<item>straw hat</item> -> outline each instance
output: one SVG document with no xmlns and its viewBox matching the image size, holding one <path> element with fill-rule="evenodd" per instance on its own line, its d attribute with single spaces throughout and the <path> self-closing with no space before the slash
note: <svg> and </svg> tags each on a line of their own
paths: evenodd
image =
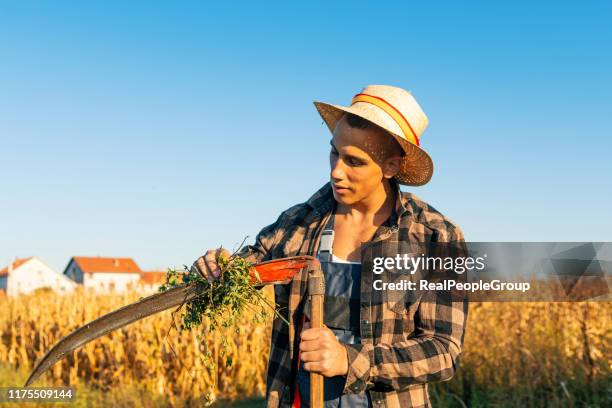
<svg viewBox="0 0 612 408">
<path fill-rule="evenodd" d="M 394 137 L 407 154 L 403 158 L 401 168 L 395 178 L 401 184 L 417 186 L 426 184 L 431 178 L 433 173 L 433 162 L 429 155 L 419 147 L 420 137 L 428 125 L 428 119 L 414 97 L 407 91 L 397 87 L 382 85 L 370 85 L 365 88 L 353 98 L 351 106 L 347 107 L 319 102 L 314 102 L 315 106 L 332 133 L 337 123 L 347 111 L 369 121 L 382 128 Z"/>
</svg>

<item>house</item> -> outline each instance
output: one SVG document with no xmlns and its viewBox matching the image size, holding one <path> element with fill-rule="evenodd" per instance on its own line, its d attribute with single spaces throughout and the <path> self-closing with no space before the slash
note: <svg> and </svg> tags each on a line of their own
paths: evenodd
<svg viewBox="0 0 612 408">
<path fill-rule="evenodd" d="M 137 288 L 140 280 L 142 272 L 140 268 L 133 259 L 129 258 L 93 257 L 72 257 L 64 271 L 64 275 L 71 279 L 78 284 L 82 284 L 85 289 L 92 289 L 97 292 L 123 292 L 131 288 Z"/>
<path fill-rule="evenodd" d="M 139 285 L 141 289 L 145 292 L 157 292 L 160 286 L 166 282 L 166 271 L 144 271 L 141 275 L 141 279 Z"/>
<path fill-rule="evenodd" d="M 59 293 L 69 293 L 76 287 L 76 283 L 67 278 L 52 268 L 36 257 L 27 257 L 29 258 L 16 259 L 7 266 L 0 270 L 0 291 L 5 291 L 6 295 L 13 296 L 29 293 L 40 288 L 49 288 Z"/>
</svg>

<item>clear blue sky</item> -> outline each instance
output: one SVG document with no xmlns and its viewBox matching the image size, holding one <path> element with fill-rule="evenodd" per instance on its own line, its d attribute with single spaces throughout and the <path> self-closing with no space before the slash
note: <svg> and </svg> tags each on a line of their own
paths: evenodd
<svg viewBox="0 0 612 408">
<path fill-rule="evenodd" d="M 471 241 L 612 241 L 611 183 L 612 13 L 610 2 L 551 2 L 444 4 L 425 6 L 423 2 L 301 2 L 252 2 L 224 4 L 220 2 L 24 2 L 0 2 L 0 263 L 4 265 L 15 256 L 37 255 L 60 271 L 73 255 L 130 256 L 147 270 L 192 262 L 204 249 L 221 245 L 231 247 L 276 219 L 281 210 L 306 199 L 328 179 L 328 133 L 311 103 L 315 99 L 344 104 L 366 84 L 393 84 L 412 90 L 431 120 L 421 144 L 435 159 L 435 175 L 428 186 L 409 189 L 458 223 Z"/>
</svg>

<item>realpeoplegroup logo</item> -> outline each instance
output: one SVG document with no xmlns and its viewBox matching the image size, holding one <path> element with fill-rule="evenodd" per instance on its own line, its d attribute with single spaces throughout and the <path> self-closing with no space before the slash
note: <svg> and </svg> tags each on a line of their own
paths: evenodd
<svg viewBox="0 0 612 408">
<path fill-rule="evenodd" d="M 531 287 L 530 282 L 506 282 L 496 279 L 489 281 L 479 280 L 475 282 L 461 282 L 456 280 L 450 279 L 438 282 L 429 281 L 425 279 L 421 279 L 417 282 L 404 279 L 397 282 L 385 282 L 379 279 L 373 281 L 373 286 L 374 290 L 409 290 L 414 291 L 418 290 L 423 291 L 450 291 L 455 290 L 469 292 L 476 292 L 485 290 L 502 291 L 514 291 L 527 292 Z"/>
</svg>

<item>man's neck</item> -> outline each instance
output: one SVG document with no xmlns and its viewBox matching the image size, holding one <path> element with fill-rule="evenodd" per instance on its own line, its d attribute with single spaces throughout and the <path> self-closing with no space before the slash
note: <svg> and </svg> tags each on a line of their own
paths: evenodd
<svg viewBox="0 0 612 408">
<path fill-rule="evenodd" d="M 396 203 L 396 191 L 388 180 L 385 179 L 377 190 L 365 199 L 359 202 L 349 205 L 338 203 L 337 210 L 337 214 L 346 217 L 347 221 L 358 223 L 371 223 L 377 225 L 381 225 L 392 213 Z"/>
</svg>

